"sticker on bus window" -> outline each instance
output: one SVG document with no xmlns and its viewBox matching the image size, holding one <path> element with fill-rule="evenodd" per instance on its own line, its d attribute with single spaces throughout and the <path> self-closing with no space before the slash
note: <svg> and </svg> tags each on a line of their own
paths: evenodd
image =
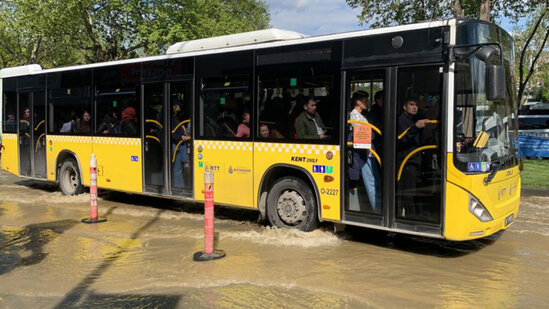
<svg viewBox="0 0 549 309">
<path fill-rule="evenodd" d="M 371 132 L 372 130 L 370 126 L 366 125 L 357 125 L 353 126 L 353 148 L 362 149 L 370 149 L 371 147 L 371 138 L 372 134 Z"/>
<path fill-rule="evenodd" d="M 297 86 L 297 78 L 291 78 L 290 81 L 290 86 L 294 87 Z"/>
<path fill-rule="evenodd" d="M 467 163 L 468 167 L 469 168 L 467 168 L 469 172 L 485 172 L 489 171 L 490 167 L 490 164 L 487 162 L 469 162 Z"/>
</svg>

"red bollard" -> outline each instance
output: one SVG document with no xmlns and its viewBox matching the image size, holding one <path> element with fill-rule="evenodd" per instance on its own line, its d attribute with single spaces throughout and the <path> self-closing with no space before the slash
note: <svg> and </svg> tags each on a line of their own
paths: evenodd
<svg viewBox="0 0 549 309">
<path fill-rule="evenodd" d="M 221 250 L 214 250 L 214 213 L 213 192 L 214 176 L 213 172 L 207 170 L 205 171 L 204 180 L 205 186 L 204 193 L 205 197 L 204 204 L 204 212 L 205 216 L 204 223 L 204 251 L 201 251 L 194 253 L 193 258 L 194 261 L 207 261 L 211 260 L 218 259 L 225 257 L 225 251 Z"/>
<path fill-rule="evenodd" d="M 94 154 L 92 154 L 90 160 L 90 217 L 88 218 L 82 219 L 82 222 L 87 224 L 98 223 L 107 221 L 106 217 L 98 217 L 97 193 L 97 162 Z"/>
</svg>

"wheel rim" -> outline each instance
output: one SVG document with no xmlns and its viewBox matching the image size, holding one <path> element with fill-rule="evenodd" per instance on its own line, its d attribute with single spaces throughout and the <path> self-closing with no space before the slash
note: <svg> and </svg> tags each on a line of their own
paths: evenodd
<svg viewBox="0 0 549 309">
<path fill-rule="evenodd" d="M 79 185 L 79 181 L 78 176 L 76 172 L 72 167 L 68 167 L 64 172 L 63 178 L 65 186 L 64 186 L 66 190 L 74 193 Z"/>
<path fill-rule="evenodd" d="M 277 204 L 277 212 L 279 217 L 285 224 L 293 226 L 298 225 L 306 219 L 307 213 L 306 202 L 302 195 L 298 191 L 288 189 L 282 192 L 278 199 Z"/>
</svg>

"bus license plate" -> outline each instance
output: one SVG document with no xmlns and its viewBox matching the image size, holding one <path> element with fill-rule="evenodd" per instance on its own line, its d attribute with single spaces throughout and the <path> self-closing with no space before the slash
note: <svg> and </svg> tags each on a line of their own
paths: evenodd
<svg viewBox="0 0 549 309">
<path fill-rule="evenodd" d="M 513 222 L 514 220 L 514 214 L 513 214 L 509 215 L 509 216 L 505 218 L 505 222 L 504 226 L 506 226 Z"/>
</svg>

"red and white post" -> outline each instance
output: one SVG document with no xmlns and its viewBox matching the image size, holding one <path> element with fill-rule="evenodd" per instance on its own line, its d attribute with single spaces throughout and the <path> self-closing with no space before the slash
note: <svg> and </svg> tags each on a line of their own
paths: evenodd
<svg viewBox="0 0 549 309">
<path fill-rule="evenodd" d="M 204 181 L 205 187 L 203 192 L 205 196 L 204 203 L 204 251 L 196 252 L 193 256 L 194 261 L 205 261 L 217 259 L 225 257 L 226 253 L 222 250 L 214 250 L 214 204 L 213 200 L 214 186 L 214 175 L 212 171 L 205 170 Z"/>
<path fill-rule="evenodd" d="M 97 190 L 97 161 L 94 154 L 92 154 L 90 160 L 89 164 L 90 168 L 90 217 L 82 220 L 82 222 L 90 224 L 95 223 L 104 222 L 108 220 L 104 217 L 98 217 Z"/>
</svg>

